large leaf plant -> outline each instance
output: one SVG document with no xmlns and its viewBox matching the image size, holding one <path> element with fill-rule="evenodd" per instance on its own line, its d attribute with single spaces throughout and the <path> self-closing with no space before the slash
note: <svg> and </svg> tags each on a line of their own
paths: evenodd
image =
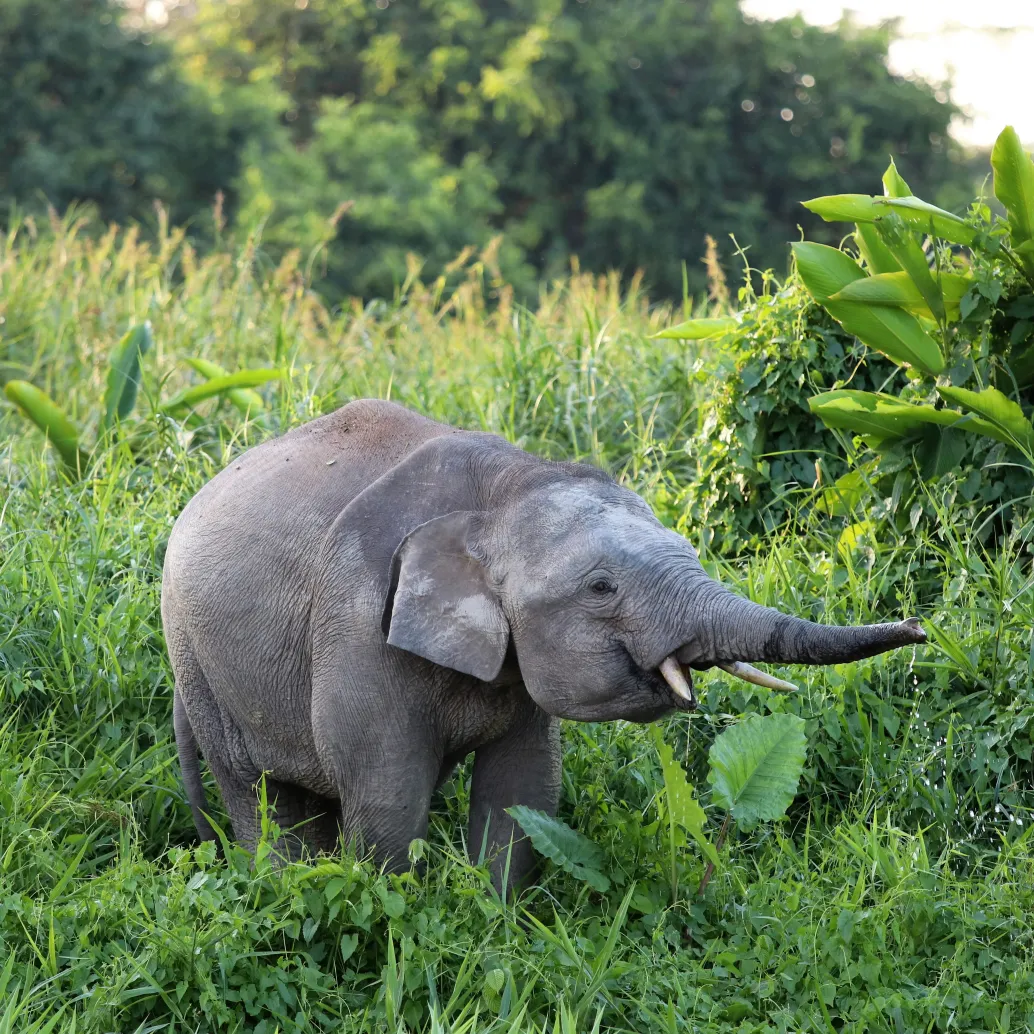
<svg viewBox="0 0 1034 1034">
<path fill-rule="evenodd" d="M 1022 406 L 1034 402 L 1034 163 L 1011 126 L 999 135 L 992 152 L 993 190 L 1001 211 L 979 198 L 963 218 L 915 197 L 892 161 L 883 178 L 883 195 L 846 194 L 816 198 L 803 205 L 829 222 L 855 224 L 846 247 L 839 249 L 803 240 L 792 246 L 796 271 L 808 294 L 847 332 L 903 369 L 908 379 L 898 393 L 839 388 L 810 397 L 809 407 L 829 428 L 850 434 L 877 453 L 868 470 L 890 457 L 916 459 L 924 476 L 937 476 L 959 466 L 973 434 L 1005 444 L 1034 464 L 1034 429 Z M 689 321 L 662 332 L 665 337 L 698 340 L 736 331 L 738 316 Z M 853 470 L 834 491 L 849 492 L 861 473 Z"/>
</svg>

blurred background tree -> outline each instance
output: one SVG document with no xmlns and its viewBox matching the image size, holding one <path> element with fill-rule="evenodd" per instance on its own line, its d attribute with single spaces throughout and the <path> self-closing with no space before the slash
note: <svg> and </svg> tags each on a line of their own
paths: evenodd
<svg viewBox="0 0 1034 1034">
<path fill-rule="evenodd" d="M 965 175 L 947 129 L 955 108 L 937 87 L 892 76 L 885 65 L 892 28 L 863 29 L 846 22 L 833 32 L 793 20 L 760 23 L 744 18 L 734 0 L 204 0 L 181 6 L 154 40 L 122 31 L 107 0 L 0 0 L 0 101 L 12 114 L 0 130 L 0 152 L 8 161 L 0 192 L 25 203 L 41 190 L 58 206 L 77 196 L 95 200 L 107 217 L 135 215 L 152 196 L 168 200 L 179 218 L 210 204 L 216 189 L 223 188 L 240 225 L 263 220 L 267 248 L 328 246 L 322 287 L 331 296 L 387 294 L 406 276 L 406 252 L 418 253 L 433 276 L 465 245 L 483 245 L 496 233 L 506 234 L 499 258 L 504 276 L 529 292 L 540 278 L 564 273 L 573 253 L 590 269 L 644 270 L 653 294 L 678 296 L 686 261 L 691 291 L 702 287 L 704 236 L 715 236 L 729 265 L 733 233 L 754 266 L 784 268 L 799 223 L 813 240 L 829 239 L 830 229 L 799 207 L 800 199 L 876 185 L 890 155 L 923 196 L 946 198 Z"/>
<path fill-rule="evenodd" d="M 93 202 L 104 218 L 122 221 L 153 217 L 152 202 L 162 200 L 175 220 L 185 220 L 211 204 L 216 191 L 231 184 L 238 174 L 238 154 L 258 125 L 244 110 L 219 112 L 204 85 L 188 82 L 177 69 L 169 43 L 146 34 L 128 32 L 120 21 L 122 7 L 107 0 L 0 0 L 0 218 L 14 205 L 31 210 L 49 202 L 61 211 L 74 201 Z"/>
</svg>

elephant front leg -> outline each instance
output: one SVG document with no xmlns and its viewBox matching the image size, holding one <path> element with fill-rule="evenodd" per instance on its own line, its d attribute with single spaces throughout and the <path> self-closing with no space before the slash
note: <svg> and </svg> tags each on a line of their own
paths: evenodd
<svg viewBox="0 0 1034 1034">
<path fill-rule="evenodd" d="M 561 778 L 560 723 L 535 706 L 526 719 L 501 738 L 476 750 L 472 784 L 468 839 L 468 850 L 474 863 L 484 860 L 489 863 L 495 888 L 500 891 L 520 885 L 533 875 L 537 864 L 530 842 L 505 810 L 515 805 L 524 805 L 554 815 L 558 804 Z"/>
</svg>

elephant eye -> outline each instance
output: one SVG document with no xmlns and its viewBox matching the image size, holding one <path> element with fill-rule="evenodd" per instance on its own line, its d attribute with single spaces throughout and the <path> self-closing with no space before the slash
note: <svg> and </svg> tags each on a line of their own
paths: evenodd
<svg viewBox="0 0 1034 1034">
<path fill-rule="evenodd" d="M 599 577 L 590 584 L 590 588 L 593 593 L 599 595 L 606 595 L 616 592 L 617 586 L 607 580 Z"/>
</svg>

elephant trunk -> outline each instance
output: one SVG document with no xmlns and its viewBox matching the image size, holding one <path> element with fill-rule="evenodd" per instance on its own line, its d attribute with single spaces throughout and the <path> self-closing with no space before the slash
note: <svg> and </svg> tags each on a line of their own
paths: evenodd
<svg viewBox="0 0 1034 1034">
<path fill-rule="evenodd" d="M 854 661 L 902 646 L 925 643 L 927 636 L 914 617 L 898 622 L 858 626 L 827 626 L 787 615 L 738 596 L 719 586 L 703 604 L 709 619 L 704 626 L 710 626 L 709 661 L 731 669 L 734 662 L 759 661 L 763 662 L 824 665 Z"/>
</svg>

